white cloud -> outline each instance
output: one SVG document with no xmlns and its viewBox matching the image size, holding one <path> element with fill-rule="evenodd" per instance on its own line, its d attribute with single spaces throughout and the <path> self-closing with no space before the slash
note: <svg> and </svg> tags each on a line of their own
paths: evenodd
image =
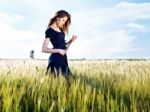
<svg viewBox="0 0 150 112">
<path fill-rule="evenodd" d="M 84 12 L 74 13 L 73 16 L 73 29 L 82 36 L 77 40 L 77 41 L 70 49 L 69 54 L 71 58 L 79 57 L 84 58 L 84 57 L 93 58 L 108 57 L 113 54 L 118 53 L 124 52 L 142 50 L 139 48 L 134 48 L 134 40 L 136 39 L 136 35 L 131 34 L 127 31 L 125 27 L 119 27 L 125 25 L 123 24 L 127 24 L 127 27 L 131 29 L 142 30 L 146 30 L 147 27 L 144 27 L 143 25 L 133 22 L 136 21 L 141 20 L 150 19 L 150 3 L 144 3 L 140 4 L 123 2 L 117 4 L 110 8 L 100 8 Z"/>
<path fill-rule="evenodd" d="M 145 19 L 150 19 L 150 12 L 149 14 L 150 10 L 150 3 L 139 3 L 141 4 L 133 3 L 122 2 L 114 6 L 115 11 L 117 12 L 116 14 L 118 19 L 129 20 L 134 20 L 132 21 L 136 20 Z"/>
<path fill-rule="evenodd" d="M 20 0 L 21 3 L 22 1 L 22 3 L 30 5 L 34 7 L 39 7 L 39 10 L 41 8 L 45 8 L 49 7 L 49 0 Z"/>
<path fill-rule="evenodd" d="M 76 12 L 72 14 L 72 20 L 71 30 L 69 34 L 75 34 L 79 35 L 78 39 L 73 43 L 68 52 L 69 58 L 102 58 L 100 57 L 106 58 L 116 53 L 120 53 L 129 51 L 142 50 L 138 48 L 134 48 L 134 42 L 136 39 L 136 35 L 134 35 L 130 32 L 128 32 L 127 27 L 131 29 L 147 31 L 147 26 L 138 23 L 138 20 L 150 20 L 150 3 L 142 3 L 138 4 L 134 3 L 121 2 L 111 7 L 103 8 L 98 8 L 86 10 L 85 12 Z M 0 52 L 0 56 L 11 56 L 12 52 L 8 53 L 3 49 L 10 50 L 19 51 L 19 56 L 28 57 L 28 53 L 30 49 L 34 49 L 36 51 L 35 55 L 39 58 L 47 58 L 48 54 L 41 53 L 41 48 L 43 40 L 43 35 L 41 35 L 36 29 L 33 31 L 18 30 L 14 28 L 12 24 L 17 24 L 18 22 L 22 22 L 28 18 L 21 15 L 13 14 L 14 15 L 9 15 L 5 13 L 0 13 L 0 50 L 5 52 Z M 33 18 L 35 24 L 41 22 L 41 26 L 45 23 L 40 21 L 49 20 L 44 18 L 52 17 L 58 7 L 52 4 L 47 0 L 39 1 L 31 0 L 22 0 L 21 3 L 28 4 L 38 11 L 40 11 L 49 15 L 40 19 Z M 39 23 L 37 26 L 32 24 L 35 27 L 39 27 Z"/>
<path fill-rule="evenodd" d="M 144 26 L 136 23 L 131 22 L 127 24 L 128 27 L 132 29 L 135 29 L 140 30 L 144 29 Z"/>
<path fill-rule="evenodd" d="M 130 35 L 124 30 L 119 29 L 121 30 L 119 30 L 115 30 L 117 31 L 110 32 L 105 35 L 98 35 L 98 37 L 93 38 L 83 41 L 81 41 L 78 37 L 77 42 L 76 42 L 70 47 L 70 51 L 68 51 L 70 56 L 68 57 L 73 58 L 77 57 L 84 58 L 101 58 L 110 57 L 108 56 L 114 53 L 117 53 L 125 51 L 129 51 L 133 50 L 132 45 L 133 40 L 134 42 L 135 36 Z"/>
<path fill-rule="evenodd" d="M 95 26 L 99 26 L 103 25 L 123 22 L 132 21 L 143 19 L 150 19 L 150 3 L 143 3 L 139 4 L 133 3 L 132 3 L 123 2 L 119 3 L 110 8 L 100 8 L 91 10 L 84 12 L 78 12 L 73 14 L 73 16 L 75 23 L 80 23 L 81 21 L 81 25 Z"/>
<path fill-rule="evenodd" d="M 25 20 L 25 17 L 24 17 L 20 15 L 17 14 L 13 16 L 14 21 L 19 22 L 21 22 Z"/>
<path fill-rule="evenodd" d="M 17 20 L 15 21 L 25 19 L 21 17 L 23 16 L 16 15 L 11 17 L 6 14 L 2 13 L 2 14 L 0 13 L 1 16 L 0 17 L 2 17 L 2 19 L 0 19 L 0 48 L 1 54 L 0 52 L 0 57 L 7 58 L 15 58 L 15 55 L 18 58 L 28 58 L 29 52 L 31 49 L 38 50 L 39 53 L 41 53 L 42 40 L 43 41 L 41 37 L 42 37 L 39 33 L 31 31 L 17 30 L 11 24 L 13 20 L 12 20 L 14 16 Z M 3 19 L 6 18 L 8 19 Z M 22 55 L 23 54 L 25 55 Z"/>
<path fill-rule="evenodd" d="M 5 21 L 7 23 L 11 23 L 12 22 L 12 18 L 7 14 L 2 12 L 0 12 L 0 19 L 1 21 Z"/>
<path fill-rule="evenodd" d="M 21 15 L 16 14 L 12 15 L 8 15 L 7 13 L 1 12 L 0 13 L 0 20 L 2 24 L 2 22 L 8 24 L 13 24 L 19 22 L 21 22 L 25 20 L 25 17 Z"/>
</svg>

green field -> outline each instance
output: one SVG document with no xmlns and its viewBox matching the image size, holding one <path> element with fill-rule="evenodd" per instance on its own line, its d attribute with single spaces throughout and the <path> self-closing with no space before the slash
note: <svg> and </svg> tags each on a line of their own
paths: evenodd
<svg viewBox="0 0 150 112">
<path fill-rule="evenodd" d="M 69 61 L 70 68 L 73 74 L 72 77 L 65 78 L 61 76 L 55 78 L 50 75 L 48 76 L 44 75 L 47 64 L 47 60 L 0 60 L 0 112 L 149 112 L 150 110 L 150 60 L 113 60 L 85 61 Z"/>
</svg>

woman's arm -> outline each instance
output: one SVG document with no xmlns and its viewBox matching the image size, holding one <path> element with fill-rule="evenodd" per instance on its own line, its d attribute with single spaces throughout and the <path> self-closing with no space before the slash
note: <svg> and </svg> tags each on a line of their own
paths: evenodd
<svg viewBox="0 0 150 112">
<path fill-rule="evenodd" d="M 64 55 L 66 52 L 66 50 L 60 49 L 56 49 L 48 48 L 49 40 L 50 42 L 49 38 L 45 38 L 45 39 L 42 46 L 42 52 L 45 53 L 61 53 L 59 54 Z"/>
<path fill-rule="evenodd" d="M 67 42 L 66 43 L 66 50 L 67 50 L 73 41 L 76 40 L 77 36 L 75 35 L 73 35 L 71 39 Z"/>
<path fill-rule="evenodd" d="M 66 41 L 66 45 L 71 43 L 72 41 L 72 39 L 70 39 L 67 43 Z"/>
</svg>

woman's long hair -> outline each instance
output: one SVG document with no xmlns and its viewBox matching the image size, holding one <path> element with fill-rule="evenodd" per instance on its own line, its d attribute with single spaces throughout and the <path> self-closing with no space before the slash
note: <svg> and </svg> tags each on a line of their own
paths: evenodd
<svg viewBox="0 0 150 112">
<path fill-rule="evenodd" d="M 71 16 L 68 12 L 64 10 L 59 10 L 61 11 L 57 11 L 54 17 L 50 19 L 50 21 L 48 25 L 49 28 L 51 24 L 52 25 L 57 19 L 58 18 L 68 17 L 67 21 L 65 23 L 62 28 L 62 29 L 64 33 L 68 33 L 69 27 L 71 23 Z"/>
</svg>

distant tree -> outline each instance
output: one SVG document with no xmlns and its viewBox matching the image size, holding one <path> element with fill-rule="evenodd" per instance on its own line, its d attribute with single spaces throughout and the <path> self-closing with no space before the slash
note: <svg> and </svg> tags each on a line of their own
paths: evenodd
<svg viewBox="0 0 150 112">
<path fill-rule="evenodd" d="M 35 51 L 33 50 L 31 50 L 30 53 L 30 58 L 32 59 L 36 58 L 33 56 L 35 55 Z"/>
</svg>

